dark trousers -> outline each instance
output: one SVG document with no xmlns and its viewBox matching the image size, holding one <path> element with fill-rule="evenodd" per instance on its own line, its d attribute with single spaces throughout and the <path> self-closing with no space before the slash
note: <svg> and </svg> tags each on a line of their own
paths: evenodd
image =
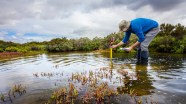
<svg viewBox="0 0 186 104">
<path fill-rule="evenodd" d="M 141 49 L 138 49 L 137 52 L 137 63 L 140 64 L 147 64 L 148 63 L 149 51 L 141 51 Z"/>
</svg>

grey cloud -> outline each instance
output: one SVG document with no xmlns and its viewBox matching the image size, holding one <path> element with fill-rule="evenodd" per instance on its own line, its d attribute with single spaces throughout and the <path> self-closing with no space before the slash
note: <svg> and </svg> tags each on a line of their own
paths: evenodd
<svg viewBox="0 0 186 104">
<path fill-rule="evenodd" d="M 30 5 L 34 2 L 30 0 L 1 0 L 0 3 L 0 8 L 1 6 L 0 13 L 1 13 L 0 18 L 0 25 L 4 25 L 8 24 L 7 25 L 11 24 L 12 21 L 19 20 L 26 18 L 31 18 L 35 16 L 35 14 L 31 13 L 31 10 L 29 9 Z"/>
<path fill-rule="evenodd" d="M 47 19 L 62 18 L 70 16 L 74 11 L 82 11 L 89 12 L 92 10 L 103 8 L 112 8 L 116 6 L 127 6 L 129 9 L 136 10 L 146 5 L 150 5 L 155 11 L 163 11 L 173 9 L 177 7 L 177 5 L 183 2 L 185 2 L 185 0 L 160 0 L 162 1 L 156 0 L 105 0 L 98 0 L 100 1 L 88 0 L 84 1 L 80 0 L 67 0 L 69 1 L 63 0 L 40 0 L 42 1 L 34 0 L 1 0 L 0 3 L 0 8 L 1 6 L 0 13 L 1 13 L 0 18 L 0 25 L 8 23 L 7 24 L 11 22 L 11 20 L 20 20 L 26 18 L 26 19 L 31 18 Z M 32 10 L 35 8 L 36 10 L 36 11 Z M 38 9 L 41 12 L 37 12 Z M 33 6 L 36 6 L 36 8 L 35 7 Z"/>
<path fill-rule="evenodd" d="M 126 6 L 130 9 L 132 10 L 136 10 L 144 6 L 149 5 L 156 11 L 168 11 L 172 9 L 174 9 L 180 4 L 186 2 L 185 0 L 110 0 L 104 1 L 106 0 L 102 0 L 99 2 L 90 2 L 92 3 L 87 5 L 87 9 L 86 10 L 96 9 L 103 8 L 111 8 L 115 6 Z"/>
<path fill-rule="evenodd" d="M 158 0 L 133 0 L 133 2 L 128 2 L 127 5 L 129 6 L 127 6 L 129 9 L 136 10 L 146 5 L 150 5 L 155 11 L 169 11 L 176 8 L 179 4 L 186 2 L 185 0 L 160 0 L 162 1 Z"/>
<path fill-rule="evenodd" d="M 74 11 L 78 11 L 82 9 L 79 8 L 83 8 L 85 4 L 80 0 L 67 0 L 69 1 L 63 0 L 40 0 L 42 1 L 34 0 L 1 0 L 0 3 L 0 8 L 1 6 L 0 13 L 1 13 L 0 18 L 0 25 L 9 25 L 12 21 L 17 20 L 19 21 L 23 19 L 43 19 L 43 20 L 59 18 L 64 18 L 70 16 Z"/>
<path fill-rule="evenodd" d="M 186 19 L 186 15 L 183 15 L 179 17 L 182 21 L 183 20 Z"/>
<path fill-rule="evenodd" d="M 115 28 L 117 24 L 120 20 L 120 19 L 124 18 L 128 19 L 143 16 L 158 19 L 163 22 L 176 21 L 176 22 L 180 19 L 185 22 L 185 15 L 183 14 L 184 10 L 184 4 L 186 4 L 186 0 L 83 0 L 85 1 L 79 0 L 0 0 L 0 29 L 5 29 L 12 30 L 18 32 L 25 33 L 34 32 L 42 34 L 58 34 L 56 37 L 60 34 L 76 34 L 72 37 L 79 36 L 84 36 L 84 34 L 98 34 L 105 35 L 117 30 Z M 41 36 L 33 38 L 35 39 L 41 37 Z M 170 16 L 175 17 L 169 19 Z M 103 24 L 106 27 L 102 27 Z M 165 13 L 164 11 L 169 11 Z M 151 16 L 148 15 L 151 14 Z M 127 12 L 127 17 L 126 15 Z M 50 36 L 45 36 L 48 37 Z"/>
<path fill-rule="evenodd" d="M 168 10 L 174 9 L 181 3 L 185 2 L 185 0 L 160 0 L 162 1 L 155 0 L 151 0 L 153 1 L 148 3 L 155 9 L 160 10 L 165 10 L 170 11 Z"/>
<path fill-rule="evenodd" d="M 84 34 L 86 34 L 92 30 L 87 27 L 82 27 L 77 29 L 76 29 L 71 33 L 74 34 L 79 34 L 81 36 Z"/>
</svg>

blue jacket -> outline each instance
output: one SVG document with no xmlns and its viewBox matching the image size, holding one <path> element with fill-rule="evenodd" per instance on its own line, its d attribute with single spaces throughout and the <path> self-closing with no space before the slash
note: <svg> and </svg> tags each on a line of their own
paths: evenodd
<svg viewBox="0 0 186 104">
<path fill-rule="evenodd" d="M 142 18 L 137 18 L 135 19 L 131 21 L 130 20 L 130 25 L 129 29 L 125 32 L 125 36 L 122 41 L 122 42 L 126 43 L 129 39 L 131 34 L 132 33 L 136 34 L 138 37 L 138 42 L 143 42 L 145 39 L 145 35 L 143 35 L 152 29 L 156 27 L 158 27 L 158 23 L 155 21 L 150 19 Z"/>
</svg>

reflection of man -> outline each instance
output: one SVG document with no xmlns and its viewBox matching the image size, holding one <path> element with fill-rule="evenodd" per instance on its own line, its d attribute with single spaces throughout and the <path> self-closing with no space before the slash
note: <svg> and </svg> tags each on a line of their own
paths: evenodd
<svg viewBox="0 0 186 104">
<path fill-rule="evenodd" d="M 148 73 L 147 72 L 147 65 L 136 64 L 136 69 L 135 67 L 136 73 L 136 80 L 132 80 L 129 78 L 125 77 L 124 80 L 124 86 L 120 87 L 118 87 L 118 92 L 121 93 L 128 93 L 131 91 L 129 90 L 134 90 L 135 93 L 140 96 L 141 95 L 146 95 L 151 94 L 151 91 L 149 91 L 155 88 L 152 85 L 152 81 L 149 77 Z M 130 74 L 129 75 L 130 77 Z"/>
<path fill-rule="evenodd" d="M 153 20 L 144 18 L 138 18 L 130 21 L 122 20 L 119 25 L 120 32 L 126 32 L 125 35 L 125 36 L 121 42 L 115 45 L 112 45 L 111 48 L 115 48 L 122 45 L 127 43 L 130 37 L 131 33 L 133 33 L 137 35 L 138 39 L 138 41 L 131 46 L 127 48 L 124 49 L 129 52 L 130 51 L 136 47 L 138 47 L 138 59 L 141 60 L 148 60 L 149 53 L 148 52 L 148 47 L 153 38 L 158 34 L 159 30 L 159 26 L 157 22 Z"/>
<path fill-rule="evenodd" d="M 151 90 L 155 88 L 152 86 L 152 81 L 149 76 L 147 70 L 147 65 L 136 64 L 136 74 L 137 80 L 133 81 L 133 86 L 136 86 L 136 90 L 138 90 L 139 95 L 147 95 L 151 93 L 150 89 Z"/>
</svg>

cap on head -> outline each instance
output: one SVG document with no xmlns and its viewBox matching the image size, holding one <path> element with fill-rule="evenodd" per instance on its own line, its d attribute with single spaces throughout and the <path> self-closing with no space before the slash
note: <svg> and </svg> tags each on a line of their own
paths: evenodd
<svg viewBox="0 0 186 104">
<path fill-rule="evenodd" d="M 119 24 L 119 33 L 126 31 L 129 27 L 130 25 L 130 21 L 122 20 Z"/>
</svg>

